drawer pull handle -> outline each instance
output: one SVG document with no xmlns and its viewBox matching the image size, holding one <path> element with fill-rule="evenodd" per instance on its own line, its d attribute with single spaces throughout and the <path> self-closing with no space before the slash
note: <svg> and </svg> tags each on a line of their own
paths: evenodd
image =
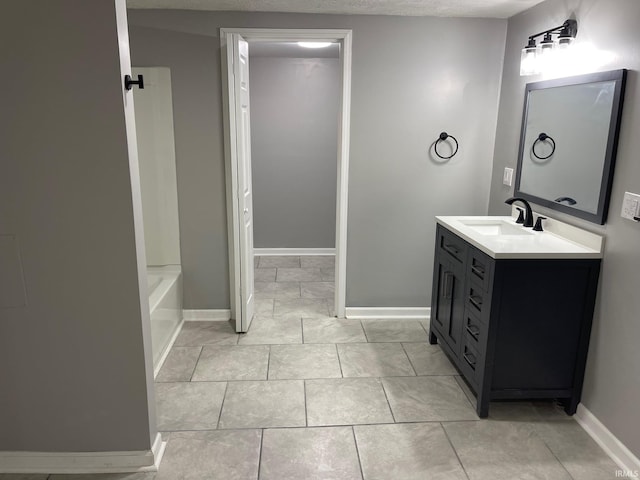
<svg viewBox="0 0 640 480">
<path fill-rule="evenodd" d="M 469 324 L 466 328 L 467 332 L 477 341 L 479 337 L 480 332 L 479 328 L 474 325 Z"/>
<path fill-rule="evenodd" d="M 453 256 L 456 257 L 458 256 L 460 252 L 454 245 L 448 244 L 444 244 L 443 247 L 444 250 Z"/>
<path fill-rule="evenodd" d="M 466 352 L 463 355 L 464 360 L 468 363 L 471 368 L 475 370 L 476 364 L 476 360 L 475 356 L 470 353 Z"/>
<path fill-rule="evenodd" d="M 482 302 L 482 297 L 478 296 L 470 295 L 469 298 L 470 303 L 479 310 L 482 310 L 482 306 L 483 300 Z"/>
<path fill-rule="evenodd" d="M 479 265 L 474 265 L 471 267 L 472 273 L 483 279 L 484 277 L 485 271 L 484 267 L 483 267 Z"/>
</svg>

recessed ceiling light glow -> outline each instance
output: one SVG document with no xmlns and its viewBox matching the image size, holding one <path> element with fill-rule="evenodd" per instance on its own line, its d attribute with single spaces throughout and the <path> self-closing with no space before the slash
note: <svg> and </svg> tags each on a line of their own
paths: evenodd
<svg viewBox="0 0 640 480">
<path fill-rule="evenodd" d="M 325 48 L 331 45 L 331 42 L 298 42 L 299 47 L 310 48 Z"/>
</svg>

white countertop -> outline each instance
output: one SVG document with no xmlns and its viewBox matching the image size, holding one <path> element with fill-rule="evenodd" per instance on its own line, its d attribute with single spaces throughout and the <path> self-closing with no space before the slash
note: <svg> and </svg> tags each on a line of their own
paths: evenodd
<svg viewBox="0 0 640 480">
<path fill-rule="evenodd" d="M 537 232 L 516 223 L 514 218 L 509 216 L 437 216 L 436 221 L 494 259 L 597 259 L 603 257 L 604 245 L 604 237 L 550 218 L 543 222 L 544 232 Z M 522 235 L 486 235 L 478 232 L 465 223 L 481 223 L 484 222 L 505 222 L 514 227 L 524 231 Z"/>
</svg>

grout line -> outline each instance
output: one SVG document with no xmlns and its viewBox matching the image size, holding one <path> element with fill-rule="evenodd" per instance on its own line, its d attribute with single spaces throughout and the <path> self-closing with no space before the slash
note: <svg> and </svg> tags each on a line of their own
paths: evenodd
<svg viewBox="0 0 640 480">
<path fill-rule="evenodd" d="M 302 316 L 300 319 L 301 329 L 302 344 L 305 344 L 304 337 L 304 324 Z"/>
<path fill-rule="evenodd" d="M 260 476 L 261 465 L 262 453 L 263 449 L 264 433 L 265 429 L 263 428 L 261 431 L 260 448 L 259 452 L 258 465 L 257 475 L 256 479 L 259 480 Z"/>
<path fill-rule="evenodd" d="M 341 345 L 353 345 L 357 344 L 364 345 L 368 343 L 373 345 L 378 344 L 384 343 L 388 344 L 407 343 L 419 344 L 422 343 L 429 343 L 418 340 L 414 342 L 403 340 L 399 342 L 395 341 L 387 340 L 375 342 L 351 342 L 347 341 L 339 342 L 317 342 L 320 343 L 337 343 Z M 324 320 L 320 318 L 310 317 L 302 317 L 308 320 Z M 359 320 L 349 320 L 356 322 Z M 345 320 L 340 318 L 337 320 Z M 280 316 L 275 318 L 280 318 Z"/>
<path fill-rule="evenodd" d="M 224 431 L 249 430 L 270 429 L 305 429 L 320 428 L 339 427 L 362 426 L 400 425 L 413 424 L 421 424 L 430 425 L 442 423 L 452 424 L 457 423 L 462 423 L 477 422 L 480 420 L 448 420 L 444 421 L 438 420 L 412 420 L 408 421 L 402 421 L 394 423 L 389 422 L 373 423 L 340 423 L 332 424 L 310 425 L 306 426 L 302 425 L 294 425 L 272 426 L 263 427 L 257 426 L 235 426 L 227 428 L 214 429 L 210 428 L 206 429 L 185 429 L 163 430 L 159 432 L 166 434 L 188 432 L 211 432 L 219 430 Z"/>
<path fill-rule="evenodd" d="M 538 432 L 535 428 L 535 426 L 534 426 L 530 428 L 532 432 L 545 446 L 556 460 L 568 474 L 570 478 L 575 480 L 575 477 L 572 475 L 564 464 L 558 457 L 552 448 L 548 445 L 546 441 Z"/>
<path fill-rule="evenodd" d="M 187 381 L 175 381 L 155 382 L 153 383 L 162 385 L 169 384 L 208 383 L 220 383 L 231 382 L 235 383 L 254 382 L 280 381 L 297 380 L 314 380 L 367 379 L 375 378 L 382 379 L 400 378 L 415 379 L 422 379 L 434 377 L 452 377 L 455 375 L 438 374 L 440 375 L 403 375 L 367 376 L 339 377 L 321 377 L 299 378 L 286 378 L 280 379 L 276 378 L 266 379 L 238 379 L 232 378 L 213 380 L 195 380 L 191 382 Z M 302 344 L 284 344 L 284 346 L 298 345 L 304 345 Z M 305 344 L 308 345 L 327 345 L 325 344 Z M 257 346 L 271 346 L 269 345 L 254 345 Z M 475 404 L 471 404 L 474 410 L 475 408 Z M 460 420 L 463 421 L 471 421 L 469 420 Z M 273 344 L 276 346 L 279 344 Z"/>
<path fill-rule="evenodd" d="M 479 419 L 470 419 L 448 420 L 443 420 L 425 421 L 421 421 L 416 423 L 440 423 L 445 424 L 443 423 L 449 424 L 464 423 L 475 422 L 479 423 L 480 422 L 487 422 L 492 421 L 488 418 L 484 419 L 477 418 Z M 517 421 L 519 420 L 513 420 L 513 422 Z"/>
<path fill-rule="evenodd" d="M 422 329 L 424 330 L 427 335 L 429 335 L 429 330 L 428 332 L 421 320 L 417 320 Z"/>
<path fill-rule="evenodd" d="M 221 417 L 224 405 L 224 401 L 225 402 L 229 384 L 229 382 L 225 382 L 226 384 L 222 402 L 221 403 L 219 415 L 218 420 L 216 426 L 216 430 L 220 429 L 220 425 Z"/>
<path fill-rule="evenodd" d="M 341 363 L 341 360 L 338 348 L 338 344 L 336 343 L 335 345 L 340 369 L 342 379 L 343 378 L 345 378 L 344 375 Z"/>
<path fill-rule="evenodd" d="M 352 433 L 356 450 L 361 476 L 362 479 L 364 479 L 364 475 L 361 458 L 360 455 L 358 446 L 357 437 L 356 437 L 354 425 L 351 425 Z"/>
<path fill-rule="evenodd" d="M 359 320 L 361 327 L 365 337 L 367 343 L 370 343 L 367 336 L 366 331 L 362 322 L 362 320 Z"/>
<path fill-rule="evenodd" d="M 309 427 L 308 422 L 307 403 L 307 399 L 306 384 L 306 379 L 303 379 L 304 398 L 305 412 L 305 427 Z"/>
<path fill-rule="evenodd" d="M 469 402 L 474 410 L 475 411 L 477 404 L 477 400 L 475 401 L 468 395 L 472 394 L 471 390 L 469 386 L 465 384 L 465 386 L 461 385 L 460 382 L 466 383 L 462 375 L 452 375 L 454 380 Z"/>
<path fill-rule="evenodd" d="M 458 453 L 449 436 L 445 428 L 444 427 L 443 422 L 438 422 L 443 431 L 445 436 L 455 455 L 467 479 L 470 479 L 470 477 L 466 470 L 466 469 L 460 458 Z"/>
<path fill-rule="evenodd" d="M 267 382 L 269 379 L 270 361 L 271 353 L 271 349 L 272 345 L 268 345 L 268 352 L 269 350 L 268 357 L 267 368 L 266 377 Z"/>
<path fill-rule="evenodd" d="M 200 346 L 200 351 L 197 359 L 195 364 L 194 365 L 193 370 L 191 373 L 189 380 L 189 382 L 192 382 L 193 377 L 195 373 L 195 371 L 202 355 L 202 354 L 204 347 L 205 346 Z"/>
<path fill-rule="evenodd" d="M 394 423 L 399 423 L 395 418 L 392 407 L 391 407 L 390 403 L 382 378 L 378 377 L 378 381 L 379 381 L 386 399 Z"/>
<path fill-rule="evenodd" d="M 403 343 L 401 342 L 400 344 L 404 352 L 415 375 L 418 376 L 417 371 L 414 366 L 412 361 L 405 348 Z"/>
</svg>

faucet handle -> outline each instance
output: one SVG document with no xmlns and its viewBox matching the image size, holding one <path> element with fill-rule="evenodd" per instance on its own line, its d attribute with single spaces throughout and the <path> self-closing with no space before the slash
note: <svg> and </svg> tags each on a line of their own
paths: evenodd
<svg viewBox="0 0 640 480">
<path fill-rule="evenodd" d="M 519 213 L 518 217 L 516 221 L 517 224 L 523 224 L 524 222 L 524 210 L 518 207 L 516 207 L 516 209 Z"/>
<path fill-rule="evenodd" d="M 534 231 L 543 231 L 542 224 L 542 220 L 546 220 L 546 217 L 540 216 L 538 216 L 534 227 L 533 228 Z"/>
</svg>

